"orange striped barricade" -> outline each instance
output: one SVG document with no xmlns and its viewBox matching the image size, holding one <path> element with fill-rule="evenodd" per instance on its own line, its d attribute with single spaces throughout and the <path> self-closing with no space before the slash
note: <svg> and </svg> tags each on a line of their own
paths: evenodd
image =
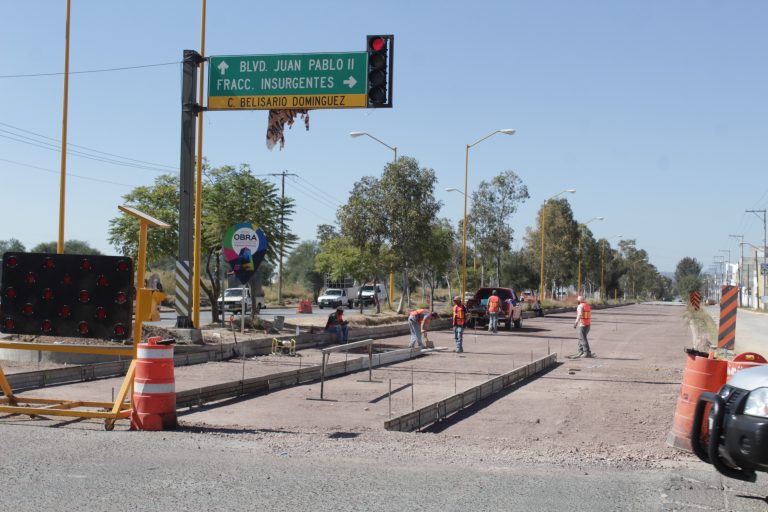
<svg viewBox="0 0 768 512">
<path fill-rule="evenodd" d="M 310 301 L 305 299 L 303 299 L 299 301 L 299 302 L 297 310 L 298 313 L 312 313 L 312 305 Z"/>
<path fill-rule="evenodd" d="M 131 415 L 131 429 L 155 431 L 177 428 L 176 399 L 174 369 L 174 350 L 172 344 L 174 340 L 161 341 L 160 337 L 148 338 L 148 342 L 139 344 L 137 350 L 136 371 L 133 394 L 133 409 Z"/>
<path fill-rule="evenodd" d="M 735 345 L 736 323 L 739 287 L 726 285 L 722 287 L 720 306 L 720 315 L 718 341 L 717 347 L 720 349 L 734 350 Z"/>
</svg>

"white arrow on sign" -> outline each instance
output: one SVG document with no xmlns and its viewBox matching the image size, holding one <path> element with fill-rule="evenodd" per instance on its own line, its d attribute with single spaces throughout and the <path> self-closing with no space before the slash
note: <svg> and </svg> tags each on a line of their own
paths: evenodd
<svg viewBox="0 0 768 512">
<path fill-rule="evenodd" d="M 228 64 L 224 61 L 223 61 L 217 66 L 220 71 L 222 75 L 224 75 L 226 70 L 229 68 Z"/>
<path fill-rule="evenodd" d="M 356 85 L 357 81 L 356 80 L 353 76 L 350 76 L 349 79 L 343 80 L 343 83 L 347 85 L 349 85 L 350 88 L 352 88 Z"/>
</svg>

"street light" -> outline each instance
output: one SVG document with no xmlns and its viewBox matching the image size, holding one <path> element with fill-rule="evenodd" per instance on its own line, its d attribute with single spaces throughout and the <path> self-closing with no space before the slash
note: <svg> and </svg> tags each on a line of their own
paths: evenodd
<svg viewBox="0 0 768 512">
<path fill-rule="evenodd" d="M 601 240 L 601 295 L 600 297 L 603 302 L 605 299 L 604 274 L 604 255 L 605 243 L 613 239 L 618 238 L 622 238 L 623 235 L 616 235 L 609 238 Z"/>
<path fill-rule="evenodd" d="M 580 226 L 579 231 L 579 259 L 578 268 L 577 291 L 577 295 L 582 295 L 581 290 L 581 274 L 582 252 L 582 232 Z M 590 219 L 581 226 L 585 226 L 592 222 L 596 220 L 604 221 L 604 217 L 600 216 Z"/>
<path fill-rule="evenodd" d="M 565 189 L 544 201 L 541 212 L 541 244 L 540 273 L 540 277 L 539 300 L 543 300 L 544 296 L 544 249 L 545 245 L 544 243 L 546 203 L 551 200 L 556 198 L 565 193 L 575 193 L 577 189 Z"/>
<path fill-rule="evenodd" d="M 354 138 L 362 136 L 367 136 L 371 138 L 390 149 L 394 151 L 394 158 L 393 162 L 397 162 L 397 147 L 389 145 L 377 138 L 370 134 L 366 132 L 362 132 L 352 131 L 349 135 Z"/>
<path fill-rule="evenodd" d="M 467 259 L 466 261 L 467 249 L 466 241 L 467 233 L 467 193 L 464 192 L 464 207 L 463 230 L 463 265 L 461 289 L 461 294 L 462 300 L 465 295 L 466 287 Z M 508 135 L 512 135 L 516 133 L 516 129 L 503 129 L 494 131 L 471 144 L 466 144 L 465 169 L 465 176 L 464 191 L 468 190 L 468 171 L 469 149 L 474 146 L 496 134 L 500 133 Z"/>
<path fill-rule="evenodd" d="M 397 161 L 397 146 L 391 146 L 370 134 L 366 132 L 352 131 L 349 135 L 353 138 L 357 138 L 363 136 L 367 136 L 378 142 L 383 145 L 390 149 L 394 151 L 394 155 L 393 164 Z M 394 297 L 394 274 L 392 269 L 390 273 L 389 286 L 389 299 L 390 305 L 393 301 Z M 361 309 L 362 312 L 362 306 Z"/>
</svg>

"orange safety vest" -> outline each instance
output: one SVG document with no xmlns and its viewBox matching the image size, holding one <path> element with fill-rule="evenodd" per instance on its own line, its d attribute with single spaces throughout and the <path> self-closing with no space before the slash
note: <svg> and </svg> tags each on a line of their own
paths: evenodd
<svg viewBox="0 0 768 512">
<path fill-rule="evenodd" d="M 489 297 L 487 305 L 488 311 L 489 312 L 493 313 L 494 312 L 498 312 L 500 308 L 499 305 L 499 300 L 498 296 L 493 295 Z"/>
<path fill-rule="evenodd" d="M 465 322 L 465 306 L 454 305 L 453 310 L 453 324 L 456 326 L 464 326 Z"/>
<path fill-rule="evenodd" d="M 582 311 L 581 324 L 584 326 L 591 326 L 591 306 L 586 303 L 582 303 Z"/>
<path fill-rule="evenodd" d="M 416 309 L 418 310 L 411 311 L 409 316 L 414 316 L 419 323 L 424 323 L 424 321 L 428 319 L 431 320 L 431 313 L 429 309 Z"/>
</svg>

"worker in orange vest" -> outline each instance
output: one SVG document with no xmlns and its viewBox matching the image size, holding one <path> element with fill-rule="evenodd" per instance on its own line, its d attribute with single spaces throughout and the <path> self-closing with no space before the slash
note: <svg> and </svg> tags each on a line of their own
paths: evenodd
<svg viewBox="0 0 768 512">
<path fill-rule="evenodd" d="M 413 348 L 417 345 L 421 348 L 425 348 L 425 346 L 422 342 L 422 336 L 429 346 L 430 342 L 427 337 L 427 328 L 433 317 L 437 317 L 437 313 L 433 313 L 428 309 L 418 309 L 410 312 L 408 320 L 411 335 L 409 347 Z"/>
<path fill-rule="evenodd" d="M 577 308 L 577 313 L 576 320 L 574 324 L 574 328 L 579 328 L 579 352 L 570 358 L 590 358 L 594 357 L 590 349 L 587 337 L 591 326 L 591 307 L 585 300 L 583 296 L 578 296 L 577 301 L 578 299 L 579 304 Z"/>
<path fill-rule="evenodd" d="M 488 299 L 487 305 L 487 309 L 489 316 L 489 322 L 488 331 L 492 331 L 495 335 L 497 333 L 498 325 L 498 314 L 500 310 L 500 300 L 497 294 L 497 290 L 493 290 L 491 295 Z"/>
<path fill-rule="evenodd" d="M 453 299 L 454 304 L 452 312 L 452 322 L 454 333 L 455 347 L 454 352 L 459 353 L 463 353 L 463 333 L 466 320 L 467 310 L 460 296 L 455 296 Z"/>
</svg>

